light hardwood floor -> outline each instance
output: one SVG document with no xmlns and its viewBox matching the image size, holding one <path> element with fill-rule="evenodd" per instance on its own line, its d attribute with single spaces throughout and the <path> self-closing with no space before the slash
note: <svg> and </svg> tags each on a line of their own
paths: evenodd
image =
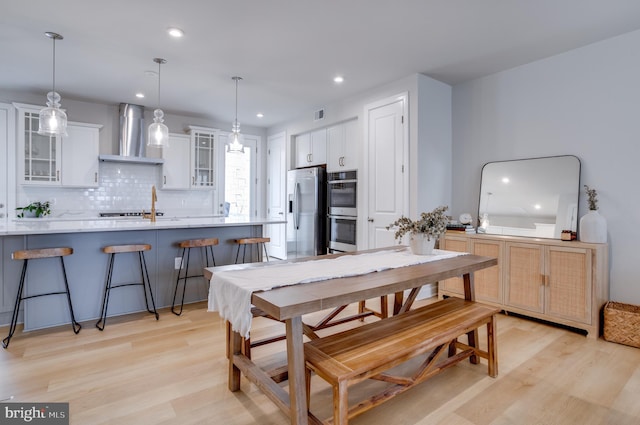
<svg viewBox="0 0 640 425">
<path fill-rule="evenodd" d="M 0 400 L 13 395 L 14 401 L 37 402 L 70 402 L 71 424 L 168 424 L 263 425 L 288 423 L 286 417 L 254 386 L 243 379 L 241 392 L 232 393 L 227 390 L 227 365 L 224 353 L 224 325 L 217 315 L 206 311 L 206 303 L 188 305 L 179 318 L 165 309 L 157 322 L 148 313 L 108 319 L 105 331 L 100 333 L 92 323 L 83 323 L 83 330 L 75 336 L 68 327 L 25 333 L 18 329 L 8 349 L 0 349 Z M 349 422 L 354 425 L 511 424 L 640 424 L 640 349 L 587 338 L 569 331 L 501 314 L 498 319 L 499 376 L 495 380 L 487 376 L 486 363 L 476 366 L 465 362 Z M 331 390 L 321 379 L 313 378 L 312 409 L 320 417 L 330 417 Z M 275 361 L 282 346 L 275 345 L 253 349 L 254 358 L 267 362 Z M 280 325 L 266 319 L 255 319 L 253 337 L 275 332 Z M 4 337 L 8 328 L 2 327 L 0 333 Z M 358 391 L 366 391 L 367 383 Z"/>
</svg>

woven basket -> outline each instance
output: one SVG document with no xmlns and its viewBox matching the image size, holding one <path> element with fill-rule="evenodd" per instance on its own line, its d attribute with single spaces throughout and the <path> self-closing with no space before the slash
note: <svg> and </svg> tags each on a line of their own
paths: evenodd
<svg viewBox="0 0 640 425">
<path fill-rule="evenodd" d="M 622 344 L 640 348 L 640 306 L 608 301 L 604 308 L 604 326 L 603 333 L 604 339 L 608 341 Z"/>
</svg>

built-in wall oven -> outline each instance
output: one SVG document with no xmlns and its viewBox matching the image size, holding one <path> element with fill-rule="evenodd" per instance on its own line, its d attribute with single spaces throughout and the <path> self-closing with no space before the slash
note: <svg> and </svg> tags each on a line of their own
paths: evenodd
<svg viewBox="0 0 640 425">
<path fill-rule="evenodd" d="M 357 198 L 357 171 L 338 172 L 328 173 L 327 180 L 328 212 L 328 243 L 329 252 L 350 252 L 356 250 Z"/>
</svg>

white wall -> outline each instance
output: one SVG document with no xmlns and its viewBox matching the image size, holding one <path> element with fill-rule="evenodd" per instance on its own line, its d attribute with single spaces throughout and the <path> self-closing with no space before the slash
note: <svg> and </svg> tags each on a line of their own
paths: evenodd
<svg viewBox="0 0 640 425">
<path fill-rule="evenodd" d="M 490 161 L 568 154 L 579 156 L 582 167 L 580 182 L 598 190 L 600 213 L 607 218 L 610 249 L 610 296 L 612 300 L 640 304 L 640 282 L 635 267 L 638 257 L 636 243 L 640 236 L 640 229 L 637 224 L 640 213 L 639 180 L 637 166 L 640 155 L 640 57 L 637 53 L 640 45 L 640 30 L 493 75 L 453 86 L 453 208 L 455 215 L 467 211 L 477 214 L 481 166 Z M 582 189 L 579 216 L 587 212 L 586 197 Z"/>
<path fill-rule="evenodd" d="M 418 95 L 416 117 L 410 113 L 412 119 L 417 119 L 418 129 L 417 133 L 418 141 L 412 147 L 417 154 L 410 157 L 411 181 L 418 196 L 413 204 L 416 212 L 429 211 L 441 205 L 451 206 L 452 183 L 451 179 L 452 167 L 452 90 L 451 86 L 422 75 L 418 75 Z"/>
<path fill-rule="evenodd" d="M 351 119 L 357 118 L 360 126 L 364 123 L 364 107 L 368 104 L 405 92 L 409 93 L 409 184 L 409 211 L 405 213 L 415 217 L 422 211 L 430 210 L 440 205 L 450 205 L 451 199 L 451 86 L 420 74 L 415 74 L 367 91 L 358 95 L 324 107 L 325 119 L 313 122 L 313 111 L 286 123 L 267 129 L 270 135 L 285 131 L 287 135 L 288 145 L 287 163 L 293 168 L 293 136 Z M 364 178 L 365 162 L 362 135 L 365 131 L 361 128 L 358 150 L 360 156 L 358 165 L 359 177 L 359 203 L 362 194 L 367 188 Z M 363 246 L 363 232 L 359 230 L 358 241 L 359 246 Z"/>
</svg>

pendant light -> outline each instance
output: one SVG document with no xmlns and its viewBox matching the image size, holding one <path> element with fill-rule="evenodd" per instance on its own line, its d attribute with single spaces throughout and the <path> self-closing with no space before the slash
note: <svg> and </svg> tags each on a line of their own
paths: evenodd
<svg viewBox="0 0 640 425">
<path fill-rule="evenodd" d="M 166 60 L 162 58 L 154 58 L 153 61 L 158 64 L 158 107 L 154 111 L 154 122 L 148 127 L 148 139 L 147 146 L 159 148 L 164 147 L 168 147 L 168 142 L 169 134 L 168 127 L 163 123 L 164 119 L 164 113 L 160 108 L 160 89 L 161 85 L 160 76 L 160 65 L 166 63 Z"/>
<path fill-rule="evenodd" d="M 65 112 L 60 107 L 61 96 L 55 90 L 55 44 L 56 40 L 62 40 L 63 36 L 53 32 L 45 32 L 46 36 L 53 40 L 53 78 L 52 91 L 47 94 L 47 106 L 39 111 L 39 125 L 38 134 L 49 136 L 66 136 L 67 116 Z"/>
<path fill-rule="evenodd" d="M 227 152 L 231 152 L 244 153 L 244 136 L 240 132 L 240 126 L 237 118 L 238 88 L 238 81 L 243 79 L 241 78 L 243 77 L 235 76 L 231 78 L 234 80 L 236 85 L 235 90 L 235 119 L 232 126 L 232 132 L 229 136 L 229 142 L 227 145 Z"/>
</svg>

